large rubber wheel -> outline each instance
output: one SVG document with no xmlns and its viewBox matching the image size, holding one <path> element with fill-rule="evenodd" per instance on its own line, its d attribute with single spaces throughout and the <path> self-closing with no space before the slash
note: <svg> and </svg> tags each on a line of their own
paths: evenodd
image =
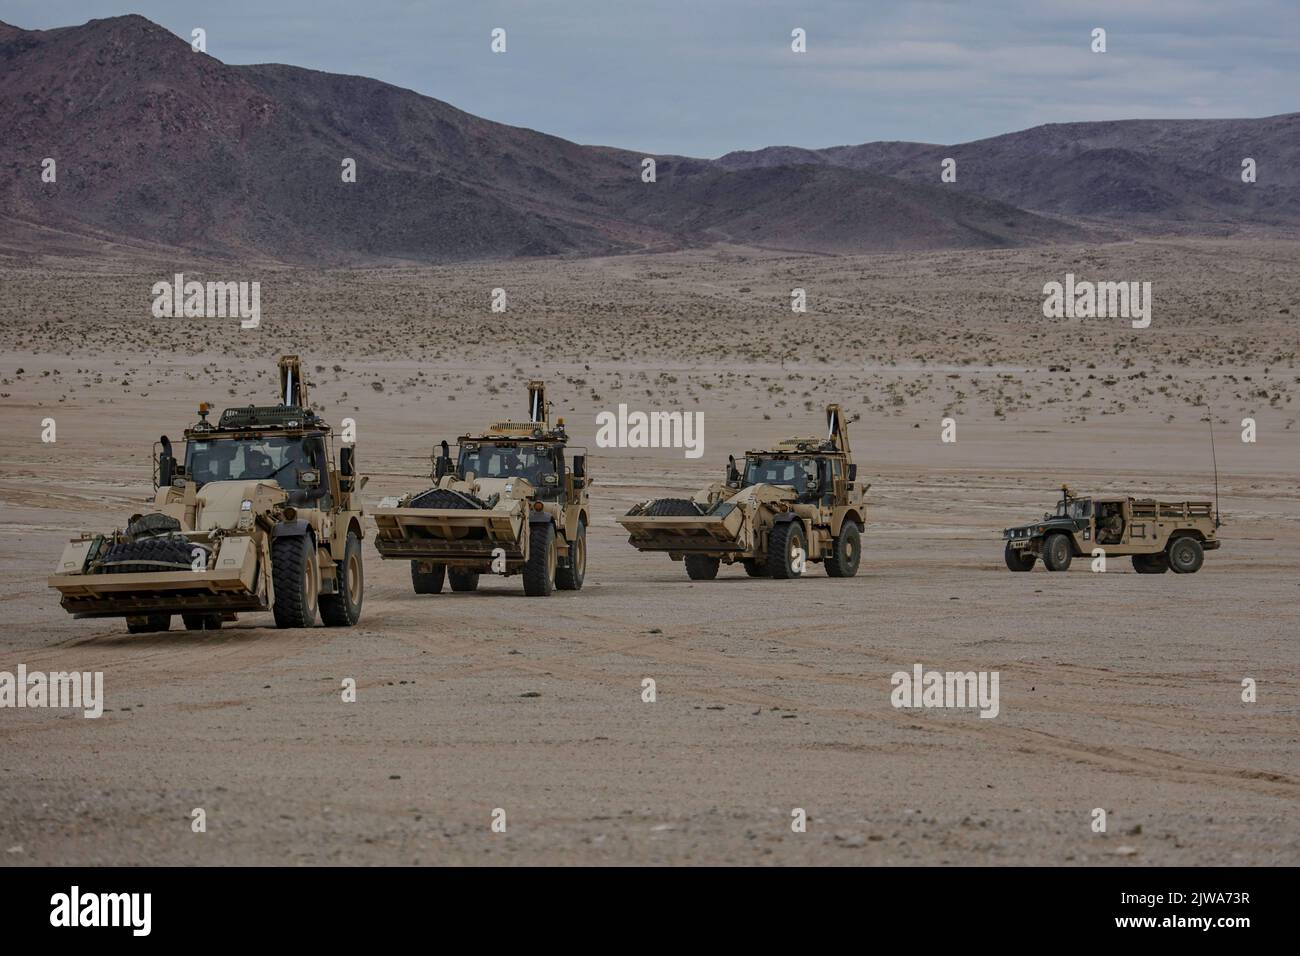
<svg viewBox="0 0 1300 956">
<path fill-rule="evenodd" d="M 753 558 L 742 559 L 741 563 L 747 576 L 757 578 L 766 577 L 768 573 L 767 568 L 765 563 Z"/>
<path fill-rule="evenodd" d="M 807 559 L 806 538 L 800 521 L 796 519 L 773 526 L 769 537 L 767 557 L 768 574 L 775 579 L 787 579 L 799 577 L 802 572 L 796 568 L 796 554 L 802 552 L 805 563 Z"/>
<path fill-rule="evenodd" d="M 560 590 L 580 590 L 584 582 L 587 559 L 586 526 L 584 522 L 579 518 L 575 538 L 569 542 L 569 552 L 565 561 L 557 568 L 556 585 Z"/>
<path fill-rule="evenodd" d="M 1068 535 L 1057 533 L 1048 536 L 1044 541 L 1042 547 L 1042 556 L 1044 564 L 1049 571 L 1060 572 L 1069 570 L 1072 559 L 1072 546 Z"/>
<path fill-rule="evenodd" d="M 1201 568 L 1204 558 L 1204 551 L 1200 542 L 1196 539 L 1189 536 L 1182 536 L 1174 539 L 1167 547 L 1168 563 L 1170 568 L 1177 574 L 1194 573 Z"/>
<path fill-rule="evenodd" d="M 407 507 L 427 509 L 486 509 L 486 504 L 475 496 L 466 492 L 459 492 L 448 489 L 433 488 L 413 496 Z"/>
<path fill-rule="evenodd" d="M 549 521 L 532 524 L 530 530 L 529 553 L 523 569 L 524 592 L 529 596 L 549 596 L 553 593 L 557 563 L 557 554 L 554 526 Z"/>
<path fill-rule="evenodd" d="M 1154 554 L 1134 554 L 1131 559 L 1135 572 L 1141 574 L 1163 574 L 1169 570 L 1169 562 L 1166 554 L 1162 553 Z"/>
<path fill-rule="evenodd" d="M 832 555 L 825 560 L 825 568 L 829 577 L 846 578 L 855 576 L 859 567 L 861 555 L 860 531 L 855 521 L 846 521 L 841 528 L 841 534 L 833 540 Z"/>
<path fill-rule="evenodd" d="M 720 564 L 720 558 L 703 555 L 686 555 L 684 561 L 686 570 L 689 578 L 693 580 L 712 580 L 716 578 Z"/>
<path fill-rule="evenodd" d="M 629 513 L 649 517 L 667 516 L 678 517 L 691 517 L 701 515 L 701 510 L 697 504 L 689 499 L 671 498 L 655 499 L 642 507 L 633 508 Z"/>
<path fill-rule="evenodd" d="M 205 613 L 181 614 L 185 630 L 190 631 L 219 630 L 222 625 L 222 617 L 220 613 Z"/>
<path fill-rule="evenodd" d="M 413 589 L 418 594 L 438 594 L 442 592 L 446 571 L 445 564 L 432 564 L 432 571 L 424 572 L 420 571 L 420 561 L 412 560 L 410 564 Z"/>
<path fill-rule="evenodd" d="M 1036 562 L 1036 555 L 1028 549 L 1014 549 L 1008 544 L 1004 550 L 1004 558 L 1007 568 L 1014 572 L 1027 572 L 1031 570 Z"/>
<path fill-rule="evenodd" d="M 479 572 L 457 568 L 447 568 L 447 579 L 453 592 L 472 592 L 477 590 L 480 576 Z"/>
<path fill-rule="evenodd" d="M 343 559 L 336 564 L 336 576 L 338 591 L 333 594 L 321 594 L 320 599 L 320 612 L 325 626 L 353 626 L 359 621 L 364 595 L 364 577 L 361 542 L 355 532 L 348 531 Z"/>
<path fill-rule="evenodd" d="M 110 547 L 99 565 L 103 573 L 148 573 L 192 571 L 193 550 L 199 548 L 205 567 L 208 551 L 203 546 L 190 542 L 182 536 L 159 536 L 121 542 Z"/>
<path fill-rule="evenodd" d="M 145 621 L 137 622 L 126 621 L 128 633 L 133 634 L 163 632 L 170 630 L 171 614 L 154 614 L 147 615 Z"/>
<path fill-rule="evenodd" d="M 319 592 L 319 578 L 314 543 L 310 535 L 297 535 L 272 539 L 272 569 L 274 592 L 273 614 L 277 627 L 284 628 L 312 627 L 316 622 Z"/>
</svg>

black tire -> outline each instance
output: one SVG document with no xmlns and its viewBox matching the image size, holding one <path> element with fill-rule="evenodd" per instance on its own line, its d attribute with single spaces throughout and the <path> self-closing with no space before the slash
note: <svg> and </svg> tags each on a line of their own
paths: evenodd
<svg viewBox="0 0 1300 956">
<path fill-rule="evenodd" d="M 769 537 L 767 556 L 767 567 L 769 575 L 776 579 L 789 579 L 799 577 L 802 572 L 795 568 L 793 551 L 797 548 L 804 552 L 804 560 L 807 560 L 806 538 L 800 521 L 796 519 L 773 526 Z"/>
<path fill-rule="evenodd" d="M 274 595 L 273 613 L 277 627 L 284 628 L 310 627 L 315 625 L 318 607 L 319 589 L 314 542 L 309 535 L 295 535 L 273 539 L 271 548 Z"/>
<path fill-rule="evenodd" d="M 638 511 L 635 507 L 629 514 L 636 513 L 640 515 L 650 517 L 669 516 L 673 517 L 682 516 L 690 517 L 699 516 L 702 512 L 698 505 L 689 499 L 669 498 L 664 498 L 651 501 Z"/>
<path fill-rule="evenodd" d="M 1045 567 L 1050 571 L 1061 572 L 1069 570 L 1072 559 L 1072 545 L 1069 537 L 1061 532 L 1047 536 L 1042 545 L 1041 554 Z"/>
<path fill-rule="evenodd" d="M 824 561 L 828 576 L 838 578 L 846 578 L 855 576 L 859 567 L 861 555 L 861 534 L 856 522 L 846 521 L 841 528 L 841 534 L 834 539 L 831 556 Z"/>
<path fill-rule="evenodd" d="M 587 559 L 586 528 L 585 523 L 579 518 L 576 534 L 573 540 L 569 542 L 569 552 L 564 562 L 557 567 L 556 582 L 557 587 L 562 590 L 581 590 L 584 581 Z"/>
<path fill-rule="evenodd" d="M 524 593 L 529 596 L 550 596 L 554 589 L 557 557 L 554 526 L 550 521 L 531 524 L 530 529 L 529 553 L 523 569 Z"/>
<path fill-rule="evenodd" d="M 457 568 L 447 568 L 447 579 L 453 592 L 472 592 L 477 590 L 480 576 L 479 572 Z"/>
<path fill-rule="evenodd" d="M 407 507 L 431 509 L 486 509 L 486 504 L 475 496 L 470 494 L 446 489 L 433 488 L 419 494 L 412 498 Z"/>
<path fill-rule="evenodd" d="M 181 614 L 185 630 L 190 631 L 220 630 L 222 624 L 222 617 L 220 613 L 204 613 Z"/>
<path fill-rule="evenodd" d="M 720 565 L 720 558 L 703 555 L 686 555 L 684 561 L 686 570 L 689 578 L 693 580 L 712 580 L 716 578 Z"/>
<path fill-rule="evenodd" d="M 1133 555 L 1131 559 L 1135 572 L 1139 574 L 1164 574 L 1170 569 L 1167 554 L 1161 553 L 1141 555 Z"/>
<path fill-rule="evenodd" d="M 181 523 L 176 519 L 168 515 L 160 513 L 151 513 L 143 516 L 128 524 L 125 534 L 131 537 L 144 537 L 176 533 L 181 530 Z"/>
<path fill-rule="evenodd" d="M 746 574 L 750 577 L 759 578 L 766 577 L 768 573 L 767 568 L 765 563 L 753 558 L 742 559 L 741 562 Z"/>
<path fill-rule="evenodd" d="M 364 573 L 361 542 L 356 533 L 350 530 L 347 536 L 343 559 L 336 563 L 337 592 L 332 594 L 321 594 L 319 601 L 321 617 L 326 627 L 353 626 L 358 623 L 361 613 L 364 595 Z"/>
<path fill-rule="evenodd" d="M 424 572 L 420 571 L 420 562 L 413 559 L 410 563 L 413 589 L 418 594 L 438 594 L 442 592 L 446 573 L 445 564 L 432 564 L 433 571 Z"/>
<path fill-rule="evenodd" d="M 1171 570 L 1178 574 L 1194 573 L 1201 568 L 1204 558 L 1204 550 L 1199 540 L 1189 536 L 1182 536 L 1171 541 L 1167 547 L 1168 564 Z"/>
<path fill-rule="evenodd" d="M 127 626 L 128 633 L 133 634 L 160 632 L 165 632 L 170 629 L 171 619 L 171 614 L 155 614 L 147 615 L 144 621 L 136 623 L 128 621 Z"/>
<path fill-rule="evenodd" d="M 1036 555 L 1028 549 L 1014 549 L 1008 544 L 1004 550 L 1004 558 L 1007 568 L 1014 572 L 1027 572 L 1031 570 L 1036 562 Z"/>
<path fill-rule="evenodd" d="M 192 554 L 194 547 L 202 550 L 205 566 L 208 553 L 206 548 L 190 542 L 181 536 L 144 537 L 138 540 L 121 542 L 110 547 L 99 566 L 103 573 L 122 573 L 192 571 Z"/>
</svg>

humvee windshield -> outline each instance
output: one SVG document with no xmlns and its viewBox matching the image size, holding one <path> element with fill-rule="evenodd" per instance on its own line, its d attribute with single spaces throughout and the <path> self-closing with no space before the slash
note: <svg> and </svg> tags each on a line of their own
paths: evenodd
<svg viewBox="0 0 1300 956">
<path fill-rule="evenodd" d="M 1081 518 L 1089 518 L 1092 513 L 1092 501 L 1088 499 L 1072 499 L 1057 503 L 1056 517 Z"/>
<path fill-rule="evenodd" d="M 316 448 L 321 442 L 320 438 L 273 436 L 267 438 L 191 440 L 187 443 L 185 466 L 187 476 L 199 486 L 213 481 L 271 479 L 286 490 L 298 490 L 297 474 L 300 469 L 321 468 Z"/>
<path fill-rule="evenodd" d="M 807 493 L 809 479 L 816 479 L 818 475 L 818 461 L 812 458 L 799 458 L 791 459 L 777 458 L 747 457 L 742 485 L 747 486 L 762 484 L 780 485 L 790 487 L 800 496 Z"/>
<path fill-rule="evenodd" d="M 523 477 L 536 487 L 542 487 L 546 474 L 557 474 L 562 463 L 562 452 L 557 446 L 531 443 L 480 443 L 461 448 L 458 468 L 459 474 L 463 476 L 472 472 L 476 477 L 498 478 Z"/>
</svg>

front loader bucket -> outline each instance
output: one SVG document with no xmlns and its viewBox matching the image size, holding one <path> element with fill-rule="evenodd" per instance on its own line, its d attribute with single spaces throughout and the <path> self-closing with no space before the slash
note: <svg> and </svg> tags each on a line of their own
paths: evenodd
<svg viewBox="0 0 1300 956">
<path fill-rule="evenodd" d="M 398 507 L 378 509 L 372 513 L 378 529 L 375 541 L 377 549 L 383 558 L 448 562 L 467 559 L 491 560 L 496 549 L 504 550 L 508 560 L 523 559 L 523 530 L 526 524 L 522 507 L 511 510 L 481 509 L 431 509 Z"/>
<path fill-rule="evenodd" d="M 616 520 L 628 530 L 630 543 L 639 550 L 678 553 L 694 553 L 741 552 L 745 550 L 738 541 L 743 522 L 742 511 L 737 508 L 730 508 L 724 513 L 690 516 L 624 516 Z"/>
<path fill-rule="evenodd" d="M 109 617 L 155 613 L 193 613 L 266 609 L 266 594 L 259 581 L 257 547 L 250 538 L 229 538 L 222 544 L 215 568 L 208 570 L 145 571 L 116 574 L 102 573 L 64 572 L 49 576 L 48 585 L 60 592 L 62 606 L 77 617 Z"/>
</svg>

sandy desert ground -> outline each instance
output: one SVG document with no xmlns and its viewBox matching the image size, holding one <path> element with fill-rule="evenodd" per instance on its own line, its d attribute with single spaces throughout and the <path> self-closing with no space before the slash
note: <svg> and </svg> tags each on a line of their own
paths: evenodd
<svg viewBox="0 0 1300 956">
<path fill-rule="evenodd" d="M 104 671 L 107 707 L 99 721 L 58 710 L 0 710 L 0 861 L 6 864 L 276 863 L 573 864 L 1294 864 L 1300 861 L 1300 685 L 1296 673 L 1300 594 L 1300 432 L 1296 420 L 1300 245 L 1277 241 L 1176 241 L 1033 250 L 846 258 L 716 248 L 663 256 L 324 273 L 185 266 L 187 276 L 262 282 L 262 328 L 241 333 L 235 320 L 154 320 L 148 288 L 180 267 L 9 268 L 0 273 L 0 669 Z M 596 477 L 586 588 L 527 600 L 516 578 L 486 581 L 479 594 L 413 595 L 404 563 L 381 562 L 367 539 L 365 610 L 358 628 L 278 631 L 260 614 L 214 633 L 127 636 L 121 621 L 72 621 L 44 583 L 67 536 L 121 525 L 150 493 L 150 446 L 161 432 L 177 438 L 201 399 L 221 406 L 271 398 L 276 354 L 302 353 L 326 418 L 355 417 L 366 501 L 424 486 L 430 444 L 523 410 L 523 380 L 541 375 Z M 736 567 L 698 584 L 665 557 L 635 553 L 614 519 L 635 501 L 668 491 L 688 492 L 719 475 L 727 453 L 822 429 L 822 404 L 836 399 L 858 418 L 849 428 L 871 507 L 860 576 L 831 581 L 818 566 L 800 581 L 750 580 Z M 999 530 L 1051 508 L 1058 487 L 1209 497 L 1213 489 L 1206 409 L 1214 416 L 1226 543 L 1197 575 L 1138 576 L 1117 559 L 1106 573 L 1010 575 L 1002 564 Z M 1133 331 L 1124 320 L 1050 321 L 1041 317 L 1042 285 L 1069 273 L 1154 282 L 1153 326 Z M 705 412 L 705 455 L 596 448 L 594 414 L 617 405 Z M 1001 714 L 892 708 L 889 675 L 917 663 L 943 670 L 998 670 Z M 808 315 L 788 311 L 794 286 L 808 289 Z M 507 289 L 508 313 L 488 311 L 491 288 Z M 958 420 L 958 442 L 940 443 L 940 418 Z M 358 702 L 340 701 L 342 678 L 357 679 Z M 1107 834 L 1091 832 L 1094 807 L 1109 811 Z M 489 831 L 493 808 L 506 809 L 508 832 Z M 791 809 L 807 810 L 807 833 L 791 832 Z M 1239 440 L 1245 416 L 1258 420 L 1257 442 Z M 43 418 L 56 418 L 57 443 L 40 441 Z M 190 832 L 193 808 L 206 810 L 207 833 Z M 1258 681 L 1258 702 L 1240 700 L 1245 677 Z M 657 681 L 657 702 L 641 702 L 644 677 Z"/>
</svg>

